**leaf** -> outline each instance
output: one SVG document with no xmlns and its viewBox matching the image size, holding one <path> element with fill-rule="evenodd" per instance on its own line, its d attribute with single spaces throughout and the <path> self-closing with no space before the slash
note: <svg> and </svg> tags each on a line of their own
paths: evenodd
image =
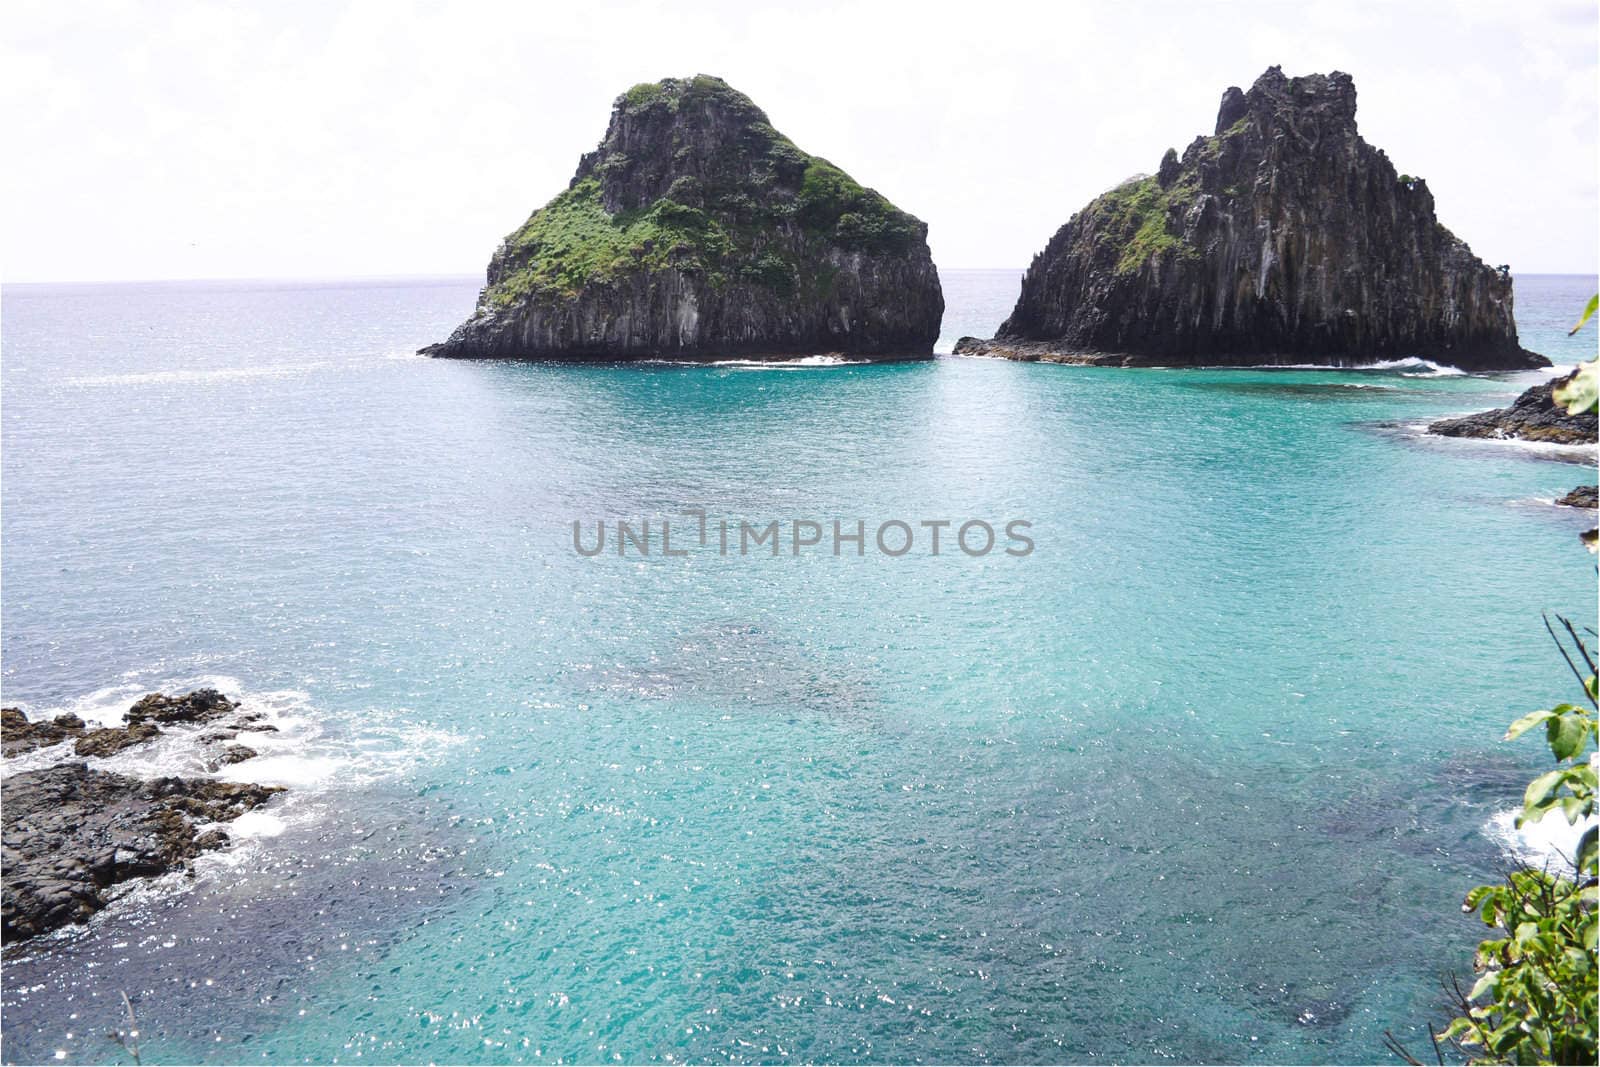
<svg viewBox="0 0 1600 1067">
<path fill-rule="evenodd" d="M 1600 858 L 1600 829 L 1591 826 L 1582 835 L 1577 851 L 1576 861 L 1579 872 L 1587 872 L 1594 875 L 1597 858 Z"/>
<path fill-rule="evenodd" d="M 1524 802 L 1525 808 L 1532 808 L 1545 803 L 1560 785 L 1565 775 L 1564 769 L 1558 769 L 1541 775 L 1533 780 L 1525 791 Z"/>
<path fill-rule="evenodd" d="M 1569 336 L 1576 334 L 1600 308 L 1600 294 L 1595 294 L 1587 304 L 1579 320 L 1569 332 Z"/>
<path fill-rule="evenodd" d="M 1575 374 L 1568 382 L 1552 389 L 1552 398 L 1557 404 L 1565 407 L 1568 414 L 1575 415 L 1600 409 L 1600 360 L 1591 360 L 1579 364 Z"/>
<path fill-rule="evenodd" d="M 1530 713 L 1513 722 L 1508 729 L 1503 739 L 1507 741 L 1514 740 L 1527 730 L 1538 724 L 1554 717 L 1557 713 L 1549 709 Z"/>
<path fill-rule="evenodd" d="M 1587 737 L 1587 723 L 1582 715 L 1568 713 L 1549 719 L 1547 726 L 1547 741 L 1552 752 L 1557 760 L 1565 761 L 1574 757 L 1584 748 Z"/>
</svg>

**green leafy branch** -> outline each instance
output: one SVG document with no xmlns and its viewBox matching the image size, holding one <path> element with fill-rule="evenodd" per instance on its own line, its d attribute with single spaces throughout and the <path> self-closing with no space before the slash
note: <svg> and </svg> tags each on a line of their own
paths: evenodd
<svg viewBox="0 0 1600 1067">
<path fill-rule="evenodd" d="M 1597 852 L 1597 828 L 1590 824 L 1580 838 L 1571 876 L 1546 870 L 1524 869 L 1511 873 L 1502 884 L 1476 887 L 1467 895 L 1464 908 L 1504 935 L 1481 942 L 1474 960 L 1480 977 L 1468 993 L 1457 992 L 1458 1014 L 1440 1036 L 1468 1054 L 1474 1063 L 1594 1063 L 1596 1059 L 1597 910 L 1600 904 L 1600 856 Z M 1565 640 L 1546 619 L 1546 626 L 1583 689 L 1583 704 L 1564 703 L 1520 717 L 1505 733 L 1511 741 L 1543 725 L 1546 743 L 1559 766 L 1532 780 L 1525 792 L 1517 826 L 1535 823 L 1557 812 L 1572 826 L 1596 816 L 1596 764 L 1587 754 L 1600 743 L 1595 657 L 1571 622 L 1562 618 Z"/>
</svg>

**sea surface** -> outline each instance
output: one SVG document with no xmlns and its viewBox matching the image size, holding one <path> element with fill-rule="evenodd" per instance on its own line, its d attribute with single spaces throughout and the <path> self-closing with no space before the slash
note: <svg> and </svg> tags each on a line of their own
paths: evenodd
<svg viewBox="0 0 1600 1067">
<path fill-rule="evenodd" d="M 1596 564 L 1577 542 L 1588 517 L 1549 500 L 1595 478 L 1593 451 L 1419 438 L 1427 419 L 1502 404 L 1540 376 L 1467 377 L 1412 360 L 1370 370 L 1117 370 L 946 358 L 924 363 L 586 367 L 430 361 L 413 350 L 445 336 L 474 304 L 476 279 L 6 287 L 3 296 L 3 686 L 5 703 L 113 720 L 140 693 L 216 684 L 281 727 L 228 775 L 289 785 L 287 798 L 234 824 L 235 845 L 182 874 L 134 887 L 91 923 L 4 952 L 4 1060 L 132 1062 L 112 1038 L 133 1003 L 141 1062 L 1375 1062 L 1386 1030 L 1420 1050 L 1445 1013 L 1441 976 L 1466 972 L 1481 928 L 1458 910 L 1464 892 L 1511 862 L 1504 813 L 1547 757 L 1536 740 L 1499 742 L 1512 717 L 1576 695 L 1540 613 L 1596 625 Z M 723 555 L 694 536 L 696 508 L 717 522 L 865 521 L 867 552 L 820 547 Z M 1594 335 L 1565 337 L 1595 278 L 1518 277 L 1522 341 L 1565 365 L 1594 353 Z M 1020 272 L 948 271 L 945 353 L 960 334 L 989 334 L 1010 309 Z M 652 555 L 575 552 L 574 523 L 652 522 Z M 130 750 L 106 765 L 142 773 L 202 773 L 204 754 L 178 731 L 153 751 Z M 978 557 L 952 546 L 955 527 L 974 518 L 997 526 L 1000 545 Z M 897 558 L 869 543 L 891 518 L 914 527 L 916 548 Z M 1031 554 L 1004 553 L 1010 520 L 1030 522 Z M 951 521 L 934 556 L 920 522 Z M 661 520 L 688 552 L 661 555 Z"/>
</svg>

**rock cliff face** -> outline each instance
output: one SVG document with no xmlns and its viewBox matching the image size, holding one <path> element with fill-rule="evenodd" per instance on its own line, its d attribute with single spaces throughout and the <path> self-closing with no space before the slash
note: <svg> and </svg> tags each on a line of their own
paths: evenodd
<svg viewBox="0 0 1600 1067">
<path fill-rule="evenodd" d="M 1273 66 L 1249 89 L 1227 89 L 1212 137 L 1198 137 L 1181 155 L 1169 149 L 1154 176 L 1132 179 L 1094 200 L 1058 231 L 1025 275 L 1020 300 L 992 343 L 965 338 L 956 351 L 1078 362 L 1177 365 L 1320 363 L 1351 364 L 1414 356 L 1471 370 L 1547 366 L 1549 362 L 1519 346 L 1512 311 L 1512 283 L 1507 273 L 1487 266 L 1437 221 L 1425 181 L 1397 173 L 1384 154 L 1356 133 L 1356 89 L 1346 73 L 1289 78 Z"/>
<path fill-rule="evenodd" d="M 717 78 L 702 76 L 638 85 L 617 99 L 604 141 L 581 160 L 570 186 L 506 239 L 493 256 L 476 312 L 443 343 L 422 350 L 435 357 L 569 359 L 712 358 L 731 356 L 788 356 L 833 352 L 879 357 L 929 357 L 939 328 L 944 303 L 922 224 L 826 161 L 806 154 L 773 128 L 759 107 Z"/>
</svg>

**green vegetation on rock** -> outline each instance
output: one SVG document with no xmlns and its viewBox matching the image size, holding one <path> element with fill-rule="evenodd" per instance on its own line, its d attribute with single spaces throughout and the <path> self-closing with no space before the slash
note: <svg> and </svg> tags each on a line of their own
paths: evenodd
<svg viewBox="0 0 1600 1067">
<path fill-rule="evenodd" d="M 1168 254 L 1182 258 L 1198 258 L 1200 253 L 1173 229 L 1173 224 L 1201 194 L 1200 181 L 1193 161 L 1216 161 L 1230 139 L 1247 135 L 1252 119 L 1246 115 L 1219 134 L 1198 139 L 1182 157 L 1187 164 L 1165 189 L 1156 175 L 1132 179 L 1106 193 L 1091 204 L 1089 210 L 1099 212 L 1107 231 L 1120 235 L 1124 243 L 1116 267 L 1117 274 L 1134 274 L 1154 259 Z M 1222 189 L 1223 196 L 1234 197 L 1242 196 L 1245 190 L 1236 184 Z"/>
<path fill-rule="evenodd" d="M 891 255 L 912 253 L 924 240 L 924 225 L 825 160 L 806 154 L 773 128 L 754 103 L 719 79 L 705 76 L 636 85 L 618 98 L 615 109 L 635 123 L 628 153 L 607 142 L 569 188 L 538 211 L 501 246 L 500 271 L 485 295 L 490 306 L 506 307 L 534 294 L 571 298 L 586 286 L 610 283 L 629 273 L 674 270 L 702 274 L 713 287 L 752 283 L 782 294 L 826 292 L 837 272 L 819 265 L 833 251 Z M 608 192 L 654 162 L 652 140 L 685 169 L 659 197 L 640 209 L 607 211 Z M 710 152 L 684 140 L 679 114 L 692 110 L 734 127 Z"/>
<path fill-rule="evenodd" d="M 1163 189 L 1155 176 L 1131 180 L 1103 195 L 1089 208 L 1102 216 L 1102 225 L 1107 231 L 1123 235 L 1123 249 L 1116 268 L 1119 274 L 1135 273 L 1155 257 L 1169 253 L 1184 257 L 1194 257 L 1199 254 L 1169 227 L 1169 218 L 1174 206 L 1184 207 L 1193 201 L 1199 189 L 1187 176 L 1181 178 L 1169 188 Z"/>
<path fill-rule="evenodd" d="M 897 209 L 876 191 L 863 187 L 825 159 L 810 158 L 802 182 L 797 204 L 796 219 L 814 236 L 834 240 L 847 249 L 887 252 L 905 252 L 922 238 L 922 226 L 916 219 Z"/>
<path fill-rule="evenodd" d="M 664 197 L 645 211 L 610 214 L 604 208 L 598 179 L 582 179 L 537 212 L 505 244 L 507 259 L 519 265 L 490 288 L 491 302 L 505 304 L 532 293 L 572 294 L 591 282 L 609 280 L 628 270 L 659 270 L 671 264 L 702 269 L 730 246 L 726 232 L 705 212 Z"/>
</svg>

